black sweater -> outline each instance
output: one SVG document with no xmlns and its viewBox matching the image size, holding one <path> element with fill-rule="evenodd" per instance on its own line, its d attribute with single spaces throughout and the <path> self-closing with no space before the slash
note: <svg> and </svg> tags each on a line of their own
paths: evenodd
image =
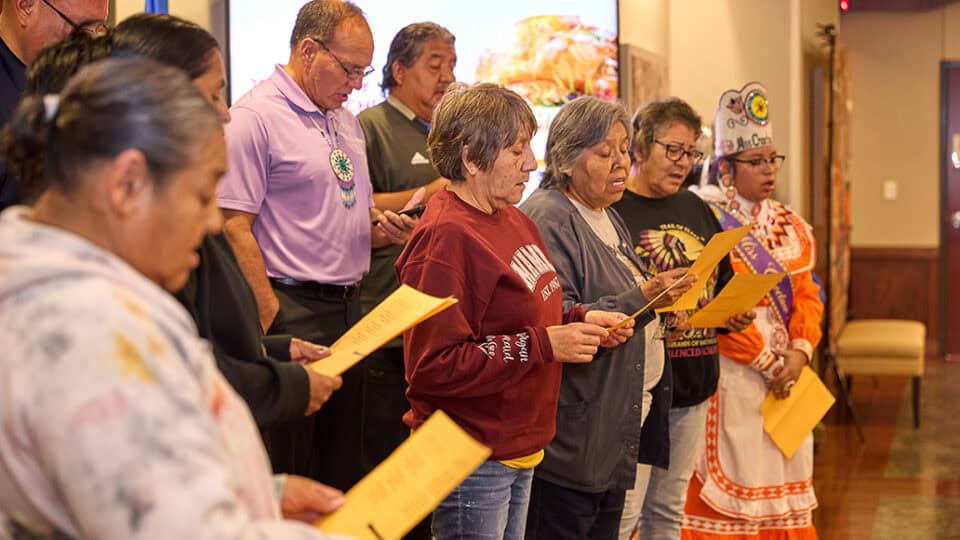
<svg viewBox="0 0 960 540">
<path fill-rule="evenodd" d="M 613 206 L 624 220 L 631 235 L 635 252 L 659 272 L 678 267 L 689 267 L 712 236 L 723 231 L 709 207 L 694 193 L 682 190 L 671 196 L 657 199 L 644 197 L 627 190 L 622 199 Z M 718 348 L 715 329 L 692 329 L 678 339 L 667 342 L 667 352 L 673 372 L 673 407 L 686 407 L 698 404 L 710 397 L 716 390 L 719 375 Z M 699 301 L 699 308 L 707 304 L 734 275 L 729 258 L 725 257 L 715 271 Z"/>
<path fill-rule="evenodd" d="M 192 315 L 197 324 L 200 336 L 210 340 L 218 367 L 228 381 L 248 405 L 262 433 L 280 423 L 302 417 L 309 403 L 309 376 L 300 365 L 289 362 L 290 336 L 263 336 L 259 321 L 255 297 L 239 267 L 234 254 L 225 237 L 221 234 L 205 238 L 199 250 L 200 264 L 191 274 L 185 287 L 176 296 Z"/>
</svg>

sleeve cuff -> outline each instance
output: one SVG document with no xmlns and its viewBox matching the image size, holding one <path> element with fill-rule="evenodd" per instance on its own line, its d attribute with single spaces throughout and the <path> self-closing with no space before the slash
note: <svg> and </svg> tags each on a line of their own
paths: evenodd
<svg viewBox="0 0 960 540">
<path fill-rule="evenodd" d="M 234 199 L 218 197 L 216 202 L 221 209 L 239 211 L 255 215 L 259 214 L 262 204 L 262 202 L 245 201 Z"/>
<path fill-rule="evenodd" d="M 304 415 L 310 402 L 310 378 L 307 372 L 308 367 L 295 363 L 280 363 L 276 366 L 279 376 L 280 391 L 287 395 L 282 399 L 287 409 L 284 414 L 284 418 L 298 418 Z"/>
<path fill-rule="evenodd" d="M 770 381 L 782 368 L 784 364 L 783 359 L 774 354 L 766 344 L 760 353 L 749 366 L 757 371 L 766 381 Z"/>
<path fill-rule="evenodd" d="M 278 501 L 282 501 L 286 483 L 288 476 L 287 474 L 274 474 L 273 477 L 275 493 L 276 493 Z"/>
<path fill-rule="evenodd" d="M 264 336 L 263 341 L 268 356 L 282 362 L 291 362 L 290 347 L 292 336 L 288 334 L 276 334 Z"/>
<path fill-rule="evenodd" d="M 792 340 L 790 344 L 790 349 L 797 350 L 802 352 L 806 355 L 807 359 L 807 364 L 809 364 L 812 358 L 813 348 L 811 342 L 805 339 L 801 338 L 797 338 Z"/>
<path fill-rule="evenodd" d="M 549 363 L 554 361 L 554 355 L 548 332 L 545 327 L 533 327 L 528 330 L 532 335 L 536 336 L 537 344 L 543 363 Z M 574 309 L 581 309 L 575 306 Z"/>
<path fill-rule="evenodd" d="M 587 311 L 588 310 L 579 305 L 571 305 L 570 310 L 563 314 L 563 324 L 566 324 L 574 322 L 583 322 Z"/>
</svg>

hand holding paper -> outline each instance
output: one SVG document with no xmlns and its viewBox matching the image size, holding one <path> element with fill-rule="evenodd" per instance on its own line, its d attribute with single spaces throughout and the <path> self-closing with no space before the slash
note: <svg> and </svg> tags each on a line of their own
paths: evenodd
<svg viewBox="0 0 960 540">
<path fill-rule="evenodd" d="M 647 283 L 660 278 L 665 287 L 661 290 L 646 304 L 628 317 L 618 323 L 606 328 L 608 332 L 616 331 L 624 327 L 629 321 L 633 321 L 641 314 L 659 304 L 669 294 L 675 290 L 687 290 L 696 280 L 696 278 L 688 275 L 684 269 L 674 269 L 669 271 L 659 274 L 649 281 Z M 675 280 L 670 282 L 671 277 Z"/>
<path fill-rule="evenodd" d="M 309 365 L 310 369 L 324 375 L 339 375 L 371 353 L 407 329 L 455 304 L 458 300 L 454 298 L 439 298 L 428 295 L 406 285 L 401 285 L 398 289 L 377 306 L 330 347 L 332 353 L 329 357 Z"/>
<path fill-rule="evenodd" d="M 785 276 L 781 274 L 736 274 L 713 300 L 689 318 L 686 322 L 695 328 L 721 328 L 726 326 L 728 320 L 733 316 L 750 310 Z"/>
<path fill-rule="evenodd" d="M 688 270 L 689 274 L 697 276 L 698 280 L 691 288 L 672 305 L 657 309 L 658 312 L 663 312 L 695 309 L 711 274 L 718 264 L 749 232 L 752 226 L 747 225 L 715 234 L 703 249 L 698 257 Z"/>
<path fill-rule="evenodd" d="M 441 411 L 437 411 L 381 464 L 347 492 L 343 506 L 339 510 L 316 523 L 317 528 L 329 533 L 350 535 L 362 540 L 398 540 L 430 512 L 458 485 L 489 457 L 490 450 L 470 437 Z"/>
<path fill-rule="evenodd" d="M 835 399 L 819 378 L 810 368 L 805 366 L 787 398 L 780 400 L 775 398 L 772 393 L 768 394 L 761 408 L 764 429 L 785 456 L 791 458 L 807 436 L 835 402 Z"/>
</svg>

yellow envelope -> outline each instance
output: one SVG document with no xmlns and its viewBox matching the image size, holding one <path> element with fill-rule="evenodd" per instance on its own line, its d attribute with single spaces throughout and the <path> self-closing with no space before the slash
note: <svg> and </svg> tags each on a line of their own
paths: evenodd
<svg viewBox="0 0 960 540">
<path fill-rule="evenodd" d="M 724 327 L 727 321 L 731 316 L 748 311 L 752 308 L 786 275 L 780 272 L 779 274 L 736 274 L 716 297 L 704 307 L 687 319 L 687 323 L 696 328 L 715 328 Z"/>
<path fill-rule="evenodd" d="M 440 298 L 428 295 L 406 285 L 401 285 L 398 289 L 378 305 L 331 346 L 332 355 L 308 365 L 315 372 L 330 376 L 339 375 L 404 331 L 457 303 L 457 298 Z"/>
<path fill-rule="evenodd" d="M 812 370 L 805 365 L 788 398 L 781 400 L 775 399 L 772 393 L 768 394 L 761 408 L 764 429 L 785 456 L 790 459 L 816 425 L 825 415 L 835 402 L 835 398 Z"/>
<path fill-rule="evenodd" d="M 328 533 L 349 535 L 362 540 L 398 540 L 427 515 L 458 485 L 489 457 L 491 450 L 476 441 L 460 428 L 444 413 L 438 410 L 382 463 L 346 493 L 344 505 L 334 513 L 316 522 L 315 526 Z"/>
<path fill-rule="evenodd" d="M 698 301 L 709 278 L 714 269 L 719 263 L 751 229 L 751 224 L 728 230 L 714 235 L 703 249 L 688 271 L 688 275 L 696 275 L 698 279 L 689 290 L 670 306 L 656 309 L 657 313 L 694 309 L 698 306 Z"/>
</svg>

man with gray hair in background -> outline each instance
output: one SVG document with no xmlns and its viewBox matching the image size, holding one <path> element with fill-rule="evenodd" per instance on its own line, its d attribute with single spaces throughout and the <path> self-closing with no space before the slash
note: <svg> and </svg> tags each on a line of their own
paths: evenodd
<svg viewBox="0 0 960 540">
<path fill-rule="evenodd" d="M 370 247 L 405 242 L 417 220 L 374 208 L 362 131 L 356 118 L 342 106 L 351 92 L 361 87 L 363 78 L 372 72 L 373 36 L 361 9 L 348 1 L 314 0 L 301 7 L 290 39 L 291 51 L 287 65 L 278 65 L 273 74 L 237 101 L 231 109 L 232 120 L 225 128 L 230 164 L 217 192 L 218 204 L 224 211 L 224 232 L 253 291 L 262 328 L 272 333 L 291 333 L 315 343 L 331 344 L 360 319 L 359 282 L 369 268 Z M 342 374 L 343 385 L 314 417 L 291 423 L 286 437 L 271 433 L 271 457 L 275 471 L 302 474 L 345 491 L 362 478 L 360 436 L 363 384 L 363 362 Z"/>
<path fill-rule="evenodd" d="M 381 87 L 387 95 L 386 100 L 360 113 L 358 117 L 365 136 L 368 161 L 375 205 L 380 209 L 399 210 L 421 187 L 425 188 L 424 201 L 445 186 L 448 181 L 439 175 L 429 159 L 427 140 L 434 108 L 455 78 L 453 72 L 457 59 L 454 47 L 455 38 L 449 30 L 432 22 L 420 22 L 405 26 L 393 38 L 384 67 Z M 362 459 L 365 470 L 371 470 L 409 435 L 410 431 L 402 422 L 401 417 L 410 408 L 405 396 L 405 386 L 402 338 L 397 338 L 367 358 L 364 374 L 364 402 L 362 428 Z M 398 244 L 372 249 L 370 271 L 362 281 L 360 298 L 364 311 L 369 311 L 398 287 L 394 265 L 402 249 Z M 406 538 L 430 538 L 428 519 L 408 534 Z"/>
</svg>

